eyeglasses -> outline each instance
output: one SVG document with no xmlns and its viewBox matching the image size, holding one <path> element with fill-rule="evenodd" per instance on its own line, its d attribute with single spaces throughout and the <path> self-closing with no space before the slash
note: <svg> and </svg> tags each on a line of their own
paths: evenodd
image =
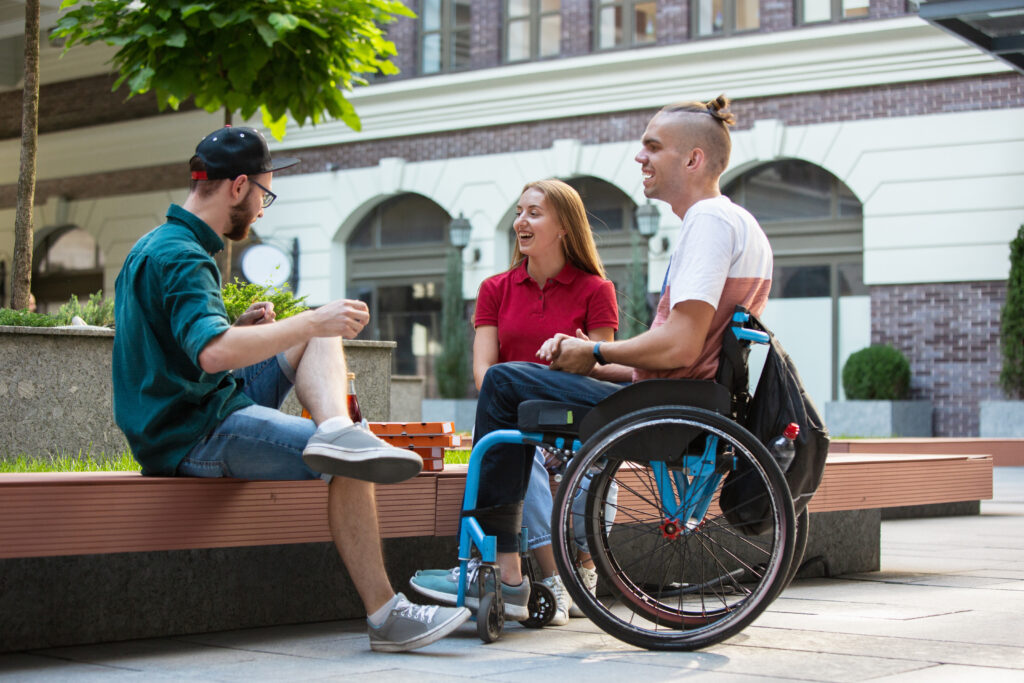
<svg viewBox="0 0 1024 683">
<path fill-rule="evenodd" d="M 277 195 L 272 192 L 267 188 L 255 181 L 249 178 L 250 181 L 264 192 L 262 199 L 262 208 L 266 209 L 272 204 L 277 197 Z"/>
</svg>

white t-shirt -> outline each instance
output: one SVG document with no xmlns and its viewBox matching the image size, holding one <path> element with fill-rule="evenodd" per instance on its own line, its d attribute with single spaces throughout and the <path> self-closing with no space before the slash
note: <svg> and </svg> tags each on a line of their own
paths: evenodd
<svg viewBox="0 0 1024 683">
<path fill-rule="evenodd" d="M 715 308 L 715 314 L 700 355 L 693 365 L 662 371 L 635 370 L 634 380 L 669 377 L 676 378 L 713 379 L 717 371 L 723 335 L 737 305 L 743 305 L 755 315 L 760 315 L 766 303 L 771 284 L 773 262 L 771 249 L 764 232 L 751 214 L 723 195 L 696 202 L 686 213 L 671 260 L 652 329 L 664 324 L 672 307 L 681 302 L 689 300 L 704 301 Z"/>
</svg>

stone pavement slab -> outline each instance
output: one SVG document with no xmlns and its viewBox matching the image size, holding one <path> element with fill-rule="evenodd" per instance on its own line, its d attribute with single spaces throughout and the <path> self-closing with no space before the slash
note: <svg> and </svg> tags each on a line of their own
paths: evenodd
<svg viewBox="0 0 1024 683">
<path fill-rule="evenodd" d="M 738 682 L 792 681 L 916 683 L 1024 681 L 1024 482 L 1024 468 L 996 468 L 994 501 L 983 502 L 981 516 L 890 520 L 882 523 L 882 570 L 877 572 L 795 582 L 752 626 L 726 642 L 692 653 L 647 652 L 620 642 L 584 619 L 574 620 L 567 627 L 530 630 L 511 623 L 498 643 L 483 645 L 471 624 L 444 640 L 416 653 L 387 654 L 370 652 L 363 621 L 329 622 L 42 650 L 0 656 L 0 678 L 21 681 L 331 681 L 527 681 L 534 683 L 583 679 L 589 682 L 663 681 Z M 403 589 L 405 577 L 394 577 Z"/>
</svg>

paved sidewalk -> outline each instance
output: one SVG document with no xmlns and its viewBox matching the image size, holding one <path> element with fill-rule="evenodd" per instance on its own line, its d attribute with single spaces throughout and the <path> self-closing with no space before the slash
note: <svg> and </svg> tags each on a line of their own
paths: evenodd
<svg viewBox="0 0 1024 683">
<path fill-rule="evenodd" d="M 0 656 L 0 677 L 13 680 L 136 681 L 187 679 L 217 681 L 305 680 L 438 681 L 469 679 L 492 681 L 663 681 L 871 681 L 880 683 L 1024 681 L 1024 490 L 1024 468 L 996 468 L 994 501 L 983 503 L 981 516 L 889 521 L 882 523 L 882 572 L 795 582 L 754 625 L 725 643 L 696 653 L 656 653 L 636 649 L 600 632 L 586 620 L 574 619 L 568 627 L 530 630 L 511 623 L 500 641 L 483 646 L 470 623 L 446 640 L 413 654 L 370 653 L 363 621 L 348 621 L 44 650 Z"/>
</svg>

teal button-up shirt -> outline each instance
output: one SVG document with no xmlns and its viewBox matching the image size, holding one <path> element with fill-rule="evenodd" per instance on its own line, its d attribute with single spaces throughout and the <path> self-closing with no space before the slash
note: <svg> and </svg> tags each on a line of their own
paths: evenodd
<svg viewBox="0 0 1024 683">
<path fill-rule="evenodd" d="M 210 341 L 230 328 L 221 293 L 219 272 L 212 255 L 224 248 L 221 238 L 201 219 L 173 203 L 168 210 L 166 223 L 142 237 L 131 250 L 116 281 L 115 300 L 116 328 L 112 362 L 114 415 L 145 475 L 172 475 L 189 450 L 213 431 L 230 413 L 254 403 L 240 391 L 240 382 L 229 372 L 207 374 L 199 367 L 199 354 Z"/>
</svg>

